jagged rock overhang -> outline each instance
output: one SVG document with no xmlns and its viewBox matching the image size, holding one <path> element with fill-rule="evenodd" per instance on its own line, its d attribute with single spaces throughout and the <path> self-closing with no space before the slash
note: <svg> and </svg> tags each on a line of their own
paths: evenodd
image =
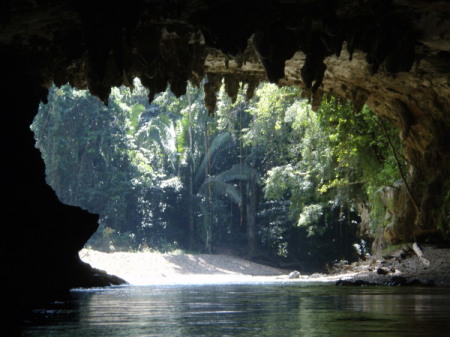
<svg viewBox="0 0 450 337">
<path fill-rule="evenodd" d="M 391 74 L 410 70 L 417 58 L 450 50 L 448 41 L 449 25 L 445 15 L 450 12 L 449 5 L 442 1 L 298 1 L 155 1 L 125 1 L 115 5 L 106 6 L 99 2 L 39 1 L 35 3 L 12 1 L 3 18 L 4 26 L 0 34 L 0 40 L 7 45 L 28 46 L 40 60 L 36 65 L 40 70 L 43 83 L 54 81 L 57 85 L 68 82 L 79 88 L 88 88 L 105 101 L 111 86 L 130 85 L 130 77 L 139 76 L 152 94 L 165 89 L 168 82 L 177 95 L 183 93 L 188 80 L 197 83 L 207 74 L 226 73 L 216 60 L 225 66 L 235 61 L 242 71 L 236 72 L 245 82 L 251 77 L 260 79 L 264 68 L 268 80 L 283 84 L 302 84 L 316 92 L 320 87 L 329 66 L 324 60 L 333 56 L 340 56 L 343 50 L 351 59 L 355 51 L 362 51 L 371 71 L 363 76 L 367 78 L 381 69 Z M 284 67 L 290 60 L 300 60 L 296 56 L 300 51 L 303 55 L 303 61 L 291 70 Z M 342 62 L 347 71 L 354 69 L 357 75 L 363 69 Z M 423 50 L 417 53 L 419 45 Z"/>
</svg>

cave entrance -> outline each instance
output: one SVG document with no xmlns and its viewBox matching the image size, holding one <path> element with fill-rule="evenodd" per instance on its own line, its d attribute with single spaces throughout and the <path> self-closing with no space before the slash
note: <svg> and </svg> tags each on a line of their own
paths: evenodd
<svg viewBox="0 0 450 337">
<path fill-rule="evenodd" d="M 73 89 L 69 86 L 51 87 L 48 104 L 42 105 L 31 127 L 45 162 L 47 181 L 63 203 L 77 206 L 100 215 L 100 227 L 85 246 L 103 252 L 134 251 L 173 253 L 188 252 L 221 253 L 248 257 L 282 265 L 299 265 L 312 271 L 323 270 L 325 264 L 338 260 L 355 260 L 370 253 L 370 241 L 383 225 L 381 220 L 369 222 L 361 217 L 362 212 L 381 212 L 384 207 L 376 190 L 399 180 L 399 171 L 388 143 L 401 150 L 397 132 L 387 125 L 382 131 L 379 119 L 366 107 L 358 111 L 349 103 L 327 97 L 317 112 L 313 111 L 297 87 L 279 87 L 266 83 L 258 87 L 253 98 L 248 100 L 244 84 L 232 100 L 223 89 L 217 92 L 217 106 L 214 117 L 205 109 L 203 88 L 188 86 L 187 95 L 176 98 L 169 89 L 148 101 L 148 93 L 136 78 L 133 92 L 124 87 L 113 89 L 107 106 L 86 91 Z"/>
</svg>

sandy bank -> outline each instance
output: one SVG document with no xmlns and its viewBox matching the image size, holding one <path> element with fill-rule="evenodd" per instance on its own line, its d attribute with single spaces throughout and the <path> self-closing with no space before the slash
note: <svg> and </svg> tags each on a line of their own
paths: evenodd
<svg viewBox="0 0 450 337">
<path fill-rule="evenodd" d="M 224 255 L 190 254 L 177 255 L 146 252 L 131 253 L 123 252 L 105 253 L 84 248 L 80 253 L 81 259 L 92 266 L 122 278 L 131 284 L 137 285 L 154 284 L 223 283 L 268 282 L 335 282 L 339 280 L 361 280 L 372 283 L 383 284 L 388 284 L 391 279 L 400 277 L 409 281 L 416 280 L 425 283 L 432 283 L 439 286 L 450 286 L 450 251 L 449 247 L 421 246 L 423 256 L 419 257 L 408 245 L 383 258 L 370 258 L 364 261 L 348 265 L 336 266 L 335 270 L 328 274 L 301 275 L 299 278 L 291 279 L 287 276 L 293 271 L 263 265 L 233 256 Z"/>
<path fill-rule="evenodd" d="M 276 282 L 307 280 L 310 276 L 304 275 L 297 279 L 289 279 L 288 274 L 293 271 L 270 267 L 232 256 L 225 255 L 191 254 L 176 255 L 145 252 L 132 253 L 124 252 L 105 253 L 89 249 L 83 249 L 80 253 L 81 259 L 94 267 L 105 271 L 110 274 L 116 275 L 135 285 L 156 284 L 206 283 Z M 324 275 L 315 275 L 315 281 L 332 281 L 341 278 L 337 276 L 328 277 Z M 345 274 L 354 275 L 350 272 Z"/>
</svg>

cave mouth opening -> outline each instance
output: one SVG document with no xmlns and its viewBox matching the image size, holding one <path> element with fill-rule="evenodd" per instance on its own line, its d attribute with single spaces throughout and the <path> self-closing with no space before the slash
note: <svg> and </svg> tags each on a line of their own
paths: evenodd
<svg viewBox="0 0 450 337">
<path fill-rule="evenodd" d="M 245 85 L 230 99 L 224 84 L 216 94 L 217 100 L 215 115 L 211 116 L 205 107 L 203 87 L 188 86 L 186 95 L 176 98 L 169 88 L 148 103 L 148 92 L 136 78 L 133 91 L 125 87 L 113 88 L 107 106 L 84 90 L 73 89 L 68 85 L 50 88 L 48 104 L 42 105 L 31 127 L 45 162 L 47 183 L 54 189 L 61 202 L 79 207 L 100 215 L 100 227 L 84 246 L 102 252 L 131 251 L 173 253 L 221 253 L 247 257 L 280 265 L 302 265 L 303 270 L 324 271 L 325 265 L 341 260 L 352 261 L 368 256 L 375 233 L 383 226 L 381 213 L 384 206 L 377 191 L 399 180 L 399 168 L 387 143 L 393 144 L 401 152 L 400 140 L 395 128 L 383 124 L 367 107 L 357 110 L 350 103 L 330 97 L 324 99 L 320 109 L 314 112 L 298 87 L 280 87 L 267 83 L 260 84 L 253 98 L 248 99 Z M 360 215 L 368 212 L 379 215 L 370 223 Z"/>
<path fill-rule="evenodd" d="M 343 42 L 350 42 L 350 49 L 355 51 L 351 61 L 344 56 L 325 59 L 326 71 L 319 89 L 369 104 L 379 115 L 390 116 L 401 131 L 407 144 L 404 154 L 412 164 L 409 168 L 413 199 L 398 192 L 396 183 L 379 195 L 376 188 L 366 189 L 384 201 L 372 204 L 380 206 L 367 209 L 367 203 L 357 204 L 359 215 L 375 213 L 379 226 L 360 226 L 362 236 L 387 234 L 389 242 L 415 240 L 417 232 L 443 230 L 449 235 L 449 152 L 448 38 L 448 5 L 443 2 L 424 3 L 419 6 L 413 1 L 365 5 L 344 1 L 323 12 L 323 2 L 310 1 L 296 5 L 297 11 L 292 11 L 293 1 L 280 1 L 280 12 L 248 5 L 243 11 L 230 8 L 222 12 L 223 3 L 204 2 L 206 7 L 194 9 L 203 2 L 194 1 L 192 10 L 204 12 L 198 18 L 202 31 L 211 33 L 193 43 L 185 28 L 193 23 L 180 21 L 180 27 L 167 33 L 162 29 L 178 25 L 179 20 L 161 22 L 160 12 L 152 10 L 135 11 L 128 7 L 126 12 L 103 6 L 82 6 L 78 9 L 63 4 L 53 8 L 52 2 L 13 4 L 10 11 L 6 11 L 2 40 L 1 62 L 4 76 L 2 83 L 4 106 L 14 106 L 16 111 L 4 113 L 5 143 L 5 190 L 8 201 L 3 205 L 6 216 L 5 227 L 12 235 L 4 235 L 8 252 L 4 270 L 17 263 L 7 284 L 17 289 L 29 287 L 29 293 L 74 284 L 65 281 L 68 275 L 72 276 L 78 266 L 72 257 L 96 227 L 96 217 L 90 218 L 91 225 L 78 226 L 78 219 L 67 220 L 72 213 L 60 204 L 44 184 L 42 160 L 31 144 L 31 133 L 27 130 L 39 99 L 45 99 L 47 92 L 44 86 L 52 80 L 64 82 L 69 78 L 77 87 L 88 85 L 102 99 L 112 83 L 121 83 L 124 74 L 139 73 L 157 77 L 149 86 L 156 92 L 167 77 L 183 86 L 185 79 L 212 71 L 222 76 L 225 72 L 219 64 L 229 65 L 228 56 L 221 60 L 219 50 L 227 54 L 236 45 L 245 47 L 244 34 L 260 34 L 262 57 L 268 56 L 266 68 L 277 78 L 292 52 L 309 54 L 310 58 L 299 57 L 294 70 L 285 66 L 286 79 L 293 83 L 303 82 L 299 71 L 307 62 L 323 69 L 322 58 L 329 48 L 340 51 Z M 335 202 L 323 212 L 323 197 L 309 204 L 300 227 L 292 226 L 287 244 L 281 246 L 279 237 L 287 238 L 282 226 L 274 220 L 256 238 L 266 240 L 259 243 L 281 255 L 296 256 L 299 261 L 311 259 L 315 250 L 324 249 L 317 238 L 327 235 L 315 229 L 325 228 L 327 211 L 339 209 L 338 218 L 343 214 Z M 305 180 L 307 170 L 298 170 L 296 165 L 281 164 L 282 168 L 272 171 L 273 185 L 283 191 L 283 177 L 290 184 Z M 334 191 L 353 190 L 346 181 L 358 183 L 365 180 L 350 180 L 356 175 L 342 174 L 321 185 L 320 196 L 328 196 Z M 367 49 L 378 66 L 386 56 L 395 73 L 367 73 Z M 284 191 L 286 202 L 277 209 L 291 209 L 290 201 L 303 201 L 294 190 Z M 232 242 L 246 248 L 246 228 L 234 226 L 242 233 Z M 247 213 L 232 204 L 227 212 L 238 215 L 244 225 Z M 323 240 L 338 248 L 342 232 L 336 230 L 335 236 Z M 229 14 L 246 25 L 229 25 Z M 340 160 L 342 171 L 348 173 L 349 161 Z M 121 55 L 131 55 L 137 50 L 140 57 L 122 60 Z M 277 219 L 278 214 L 260 212 L 264 217 Z M 185 228 L 178 236 L 190 243 Z M 322 79 L 313 67 L 308 67 L 314 78 Z M 397 20 L 397 13 L 406 15 L 410 20 Z M 300 214 L 294 214 L 293 224 L 299 225 Z M 198 238 L 207 238 L 207 232 L 198 230 Z M 163 2 L 147 2 L 151 9 Z M 391 212 L 391 219 L 384 218 L 386 209 Z M 15 248 L 20 245 L 25 248 L 18 255 Z M 215 59 L 203 59 L 206 55 L 219 57 Z M 373 164 L 374 171 L 387 172 L 379 168 Z M 205 249 L 204 241 L 199 240 L 199 247 Z M 222 238 L 213 232 L 212 239 Z M 325 169 L 320 177 L 328 177 Z M 397 200 L 389 197 L 397 193 Z M 80 220 L 87 214 L 80 212 Z M 219 40 L 213 38 L 217 31 Z M 85 157 L 81 152 L 75 156 Z"/>
</svg>

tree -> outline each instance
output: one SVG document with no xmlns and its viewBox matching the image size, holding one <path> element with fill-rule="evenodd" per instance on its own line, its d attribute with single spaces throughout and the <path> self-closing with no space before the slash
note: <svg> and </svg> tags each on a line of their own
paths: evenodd
<svg viewBox="0 0 450 337">
<path fill-rule="evenodd" d="M 127 111 L 122 109 L 117 95 L 113 92 L 108 109 L 96 98 L 89 96 L 85 91 L 72 90 L 68 85 L 60 88 L 51 88 L 48 105 L 41 105 L 40 110 L 32 126 L 37 139 L 37 146 L 41 149 L 46 165 L 48 183 L 55 189 L 59 198 L 65 203 L 80 206 L 92 212 L 103 214 L 108 213 L 110 217 L 101 219 L 117 230 L 125 230 L 121 227 L 126 224 L 125 218 L 127 213 L 126 199 L 132 196 L 126 192 L 130 190 L 132 170 L 127 155 L 126 131 L 124 127 Z"/>
<path fill-rule="evenodd" d="M 215 176 L 211 176 L 207 177 L 198 190 L 198 194 L 202 197 L 200 205 L 204 218 L 204 227 L 206 235 L 205 245 L 207 251 L 211 251 L 212 232 L 211 225 L 212 210 L 214 207 L 214 203 L 220 203 L 218 196 L 223 196 L 240 207 L 242 207 L 243 198 L 241 192 L 233 182 L 240 181 L 246 181 L 249 183 L 255 184 L 259 183 L 260 178 L 257 171 L 245 165 L 237 164 Z"/>
<path fill-rule="evenodd" d="M 148 93 L 136 81 L 133 93 L 125 88 L 113 88 L 108 108 L 84 91 L 73 90 L 66 86 L 52 89 L 48 106 L 42 106 L 33 128 L 47 166 L 48 180 L 65 202 L 78 205 L 101 214 L 101 231 L 97 234 L 98 244 L 137 248 L 145 245 L 164 250 L 180 247 L 210 251 L 218 244 L 237 245 L 251 257 L 262 251 L 274 255 L 324 263 L 334 258 L 351 256 L 351 246 L 356 239 L 357 210 L 362 205 L 371 208 L 375 226 L 384 225 L 374 217 L 381 205 L 378 191 L 401 178 L 399 173 L 406 162 L 393 154 L 399 153 L 400 139 L 387 122 L 381 122 L 366 107 L 356 112 L 349 103 L 326 97 L 317 113 L 301 98 L 299 88 L 280 88 L 271 84 L 260 84 L 252 100 L 245 97 L 245 86 L 241 86 L 234 101 L 227 96 L 223 87 L 218 94 L 216 117 L 209 116 L 204 104 L 204 93 L 201 87 L 188 86 L 187 94 L 177 99 L 169 90 L 156 96 L 152 103 L 148 103 Z M 179 217 L 182 211 L 188 216 Z"/>
</svg>

